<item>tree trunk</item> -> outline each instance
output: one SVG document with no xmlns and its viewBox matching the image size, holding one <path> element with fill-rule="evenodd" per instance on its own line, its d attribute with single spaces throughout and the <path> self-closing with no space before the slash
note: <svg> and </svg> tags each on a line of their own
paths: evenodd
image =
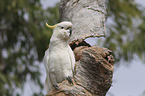
<svg viewBox="0 0 145 96">
<path fill-rule="evenodd" d="M 73 34 L 71 38 L 71 41 L 82 40 L 83 40 L 89 37 L 100 37 L 104 36 L 106 30 L 105 29 L 105 18 L 106 10 L 105 6 L 106 0 L 61 0 L 60 5 L 60 11 L 61 21 L 66 21 L 64 20 L 71 21 L 73 25 Z"/>
<path fill-rule="evenodd" d="M 61 0 L 60 6 L 60 10 L 61 20 L 64 21 L 64 20 L 71 21 L 73 25 L 73 35 L 70 41 L 70 45 L 74 51 L 76 60 L 74 76 L 72 85 L 67 82 L 69 81 L 65 80 L 59 84 L 59 90 L 53 90 L 46 95 L 51 96 L 95 96 L 105 96 L 110 87 L 112 83 L 112 79 L 114 67 L 113 68 L 114 59 L 112 55 L 111 54 L 112 52 L 106 48 L 102 48 L 97 46 L 92 46 L 92 47 L 84 41 L 86 38 L 93 37 L 100 37 L 105 36 L 105 16 L 106 12 L 105 5 L 106 0 Z"/>
</svg>

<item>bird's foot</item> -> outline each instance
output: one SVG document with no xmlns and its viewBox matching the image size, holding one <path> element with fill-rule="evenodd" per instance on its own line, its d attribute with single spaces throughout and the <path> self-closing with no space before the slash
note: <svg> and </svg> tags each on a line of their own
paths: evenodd
<svg viewBox="0 0 145 96">
<path fill-rule="evenodd" d="M 57 83 L 56 83 L 54 84 L 53 85 L 56 90 L 59 90 L 59 87 Z"/>
<path fill-rule="evenodd" d="M 69 76 L 66 78 L 70 84 L 73 84 L 72 77 Z"/>
</svg>

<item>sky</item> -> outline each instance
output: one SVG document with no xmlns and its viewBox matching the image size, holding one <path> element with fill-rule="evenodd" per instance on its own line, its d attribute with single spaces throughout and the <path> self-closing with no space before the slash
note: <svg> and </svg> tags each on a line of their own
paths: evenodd
<svg viewBox="0 0 145 96">
<path fill-rule="evenodd" d="M 116 69 L 113 76 L 113 82 L 112 86 L 109 91 L 107 95 L 108 96 L 112 96 L 108 94 L 110 93 L 112 93 L 113 95 L 114 96 L 141 96 L 145 90 L 145 74 L 144 76 L 145 70 L 145 64 L 142 64 L 144 63 L 140 61 L 138 57 L 137 57 L 132 61 L 130 66 L 125 66 L 123 65 Z"/>
<path fill-rule="evenodd" d="M 112 86 L 109 90 L 106 96 L 145 96 L 145 95 L 142 95 L 145 90 L 145 64 L 143 64 L 143 63 L 136 55 L 135 58 L 131 63 L 132 64 L 128 64 L 130 66 L 125 66 L 126 64 L 120 64 L 120 66 L 119 67 L 115 67 L 115 70 L 113 76 L 113 81 Z M 61 1 L 59 0 L 41 0 L 42 5 L 43 3 L 43 8 L 46 9 L 48 7 L 53 7 L 56 3 L 57 2 Z M 96 38 L 92 39 L 91 37 L 91 39 L 87 39 L 87 43 L 88 42 L 92 45 L 94 45 L 96 41 Z M 136 2 L 144 6 L 145 6 L 145 0 L 136 0 Z M 43 74 L 42 78 L 45 78 L 45 74 L 46 75 L 44 70 L 45 70 L 44 66 L 41 64 L 42 65 L 41 68 L 44 69 L 42 73 L 43 73 Z M 42 80 L 44 83 L 44 79 Z M 28 89 L 26 90 L 31 90 L 29 89 Z M 23 96 L 28 96 L 26 95 L 25 95 Z"/>
<path fill-rule="evenodd" d="M 55 6 L 56 3 L 60 1 L 61 0 L 41 0 L 41 4 L 42 4 L 44 9 L 46 9 L 46 8 Z"/>
</svg>

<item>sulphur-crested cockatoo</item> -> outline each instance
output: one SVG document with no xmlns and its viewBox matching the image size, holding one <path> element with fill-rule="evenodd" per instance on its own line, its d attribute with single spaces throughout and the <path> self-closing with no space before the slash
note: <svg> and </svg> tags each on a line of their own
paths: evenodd
<svg viewBox="0 0 145 96">
<path fill-rule="evenodd" d="M 46 69 L 47 74 L 45 84 L 46 91 L 48 92 L 54 87 L 55 89 L 59 89 L 58 85 L 56 85 L 66 79 L 71 83 L 72 83 L 72 79 L 71 79 L 73 76 L 74 67 L 75 61 L 74 54 L 68 43 L 69 43 L 70 36 L 72 35 L 72 23 L 67 21 L 65 21 L 60 23 L 59 23 L 53 26 L 49 26 L 46 22 L 47 27 L 51 28 L 53 29 L 53 33 L 51 38 L 50 41 L 49 48 L 46 50 L 44 58 L 44 62 Z"/>
</svg>

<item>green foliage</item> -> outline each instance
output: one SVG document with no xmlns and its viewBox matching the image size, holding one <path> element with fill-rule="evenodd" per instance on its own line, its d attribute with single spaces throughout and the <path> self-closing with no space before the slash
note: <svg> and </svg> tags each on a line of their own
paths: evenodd
<svg viewBox="0 0 145 96">
<path fill-rule="evenodd" d="M 47 10 L 42 9 L 42 7 L 40 3 L 40 0 L 0 0 L 0 53 L 0 96 L 11 96 L 15 93 L 15 89 L 20 87 L 22 91 L 23 90 L 24 82 L 25 84 L 28 75 L 30 76 L 32 81 L 34 81 L 39 87 L 40 85 L 40 89 L 43 89 L 43 86 L 40 81 L 40 73 L 39 64 L 35 62 L 37 61 L 42 61 L 43 56 L 45 51 L 48 47 L 49 41 L 49 39 L 51 35 L 51 30 L 46 27 L 45 24 L 47 22 L 50 24 L 54 24 L 58 22 L 59 18 L 57 7 L 51 8 Z M 35 92 L 34 96 L 38 96 L 39 95 L 43 93 L 41 93 L 36 94 Z"/>
<path fill-rule="evenodd" d="M 116 60 L 117 61 L 121 60 L 130 61 L 133 59 L 134 54 L 136 54 L 142 59 L 144 59 L 143 55 L 145 51 L 145 42 L 144 44 L 145 38 L 145 28 L 144 23 L 145 25 L 145 19 L 144 8 L 140 5 L 134 2 L 134 0 L 108 0 L 107 9 L 108 14 L 107 19 L 111 19 L 112 23 L 107 25 L 107 38 L 104 45 L 105 45 L 105 47 L 109 48 L 112 50 L 113 50 Z"/>
</svg>

